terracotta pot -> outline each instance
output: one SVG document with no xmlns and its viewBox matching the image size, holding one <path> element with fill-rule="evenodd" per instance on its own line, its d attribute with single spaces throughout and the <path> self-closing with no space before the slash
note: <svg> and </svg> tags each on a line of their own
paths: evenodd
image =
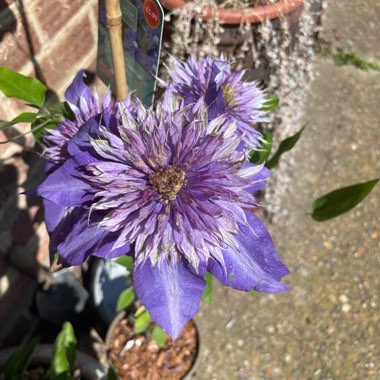
<svg viewBox="0 0 380 380">
<path fill-rule="evenodd" d="M 304 0 L 280 0 L 273 4 L 249 8 L 215 8 L 205 7 L 203 19 L 206 20 L 213 16 L 215 16 L 223 23 L 230 25 L 238 25 L 243 22 L 256 23 L 260 23 L 265 19 L 270 20 L 278 18 L 282 15 L 285 15 L 292 12 L 303 5 Z M 184 7 L 187 2 L 184 0 L 160 0 L 160 2 L 166 9 L 171 10 Z"/>
<path fill-rule="evenodd" d="M 113 365 L 110 355 L 112 348 L 112 341 L 113 333 L 115 329 L 122 320 L 127 318 L 127 313 L 123 311 L 119 313 L 110 326 L 107 332 L 105 341 L 107 349 L 109 361 Z M 193 319 L 191 322 L 190 322 L 195 329 L 196 339 L 196 353 L 194 358 L 192 364 L 191 368 L 183 375 L 182 374 L 181 380 L 190 380 L 195 373 L 197 367 L 199 354 L 200 339 L 197 327 Z M 137 335 L 127 341 L 134 339 L 142 334 L 137 334 Z M 179 337 L 177 340 L 181 339 Z M 146 343 L 143 344 L 146 345 Z"/>
<path fill-rule="evenodd" d="M 205 7 L 203 20 L 205 21 L 213 15 L 217 15 L 223 24 L 223 32 L 219 35 L 220 41 L 217 46 L 219 53 L 225 53 L 229 56 L 242 46 L 246 37 L 244 32 L 242 35 L 240 24 L 243 22 L 249 22 L 255 40 L 260 37 L 258 32 L 259 26 L 264 20 L 270 20 L 274 29 L 281 29 L 281 18 L 285 16 L 292 41 L 290 50 L 295 42 L 295 37 L 298 30 L 300 16 L 303 9 L 304 0 L 279 0 L 278 2 L 269 5 L 250 8 L 238 8 L 234 9 L 224 8 L 213 9 Z M 234 64 L 239 64 L 239 69 L 243 69 L 247 70 L 247 80 L 255 80 L 267 82 L 271 74 L 271 70 L 268 57 L 263 49 L 259 53 L 261 61 L 259 67 L 255 64 L 251 49 Z M 168 10 L 172 10 L 176 8 L 182 7 L 187 3 L 183 0 L 160 0 L 161 4 Z M 173 23 L 169 22 L 164 24 L 164 40 L 170 44 L 173 27 Z M 203 37 L 201 34 L 198 41 L 202 41 Z"/>
<path fill-rule="evenodd" d="M 94 359 L 88 355 L 82 352 L 76 351 L 75 368 L 80 368 L 81 374 L 84 380 L 106 380 L 106 372 L 102 366 Z M 53 357 L 54 346 L 50 344 L 39 344 L 35 349 L 31 358 L 30 365 L 40 365 L 48 367 L 51 365 L 52 355 Z M 0 351 L 0 369 L 3 367 L 8 359 L 17 348 L 16 346 L 11 348 L 5 349 Z"/>
</svg>

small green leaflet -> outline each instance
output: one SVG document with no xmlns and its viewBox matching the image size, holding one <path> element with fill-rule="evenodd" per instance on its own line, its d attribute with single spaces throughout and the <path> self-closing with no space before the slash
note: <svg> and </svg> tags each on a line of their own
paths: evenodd
<svg viewBox="0 0 380 380">
<path fill-rule="evenodd" d="M 208 271 L 205 275 L 204 279 L 206 280 L 206 283 L 203 294 L 203 299 L 207 304 L 211 304 L 212 300 L 213 286 L 212 285 L 213 279 L 213 277 Z"/>
<path fill-rule="evenodd" d="M 49 129 L 53 129 L 58 126 L 63 118 L 72 120 L 75 117 L 67 102 L 58 102 L 54 103 L 46 104 L 40 109 L 38 113 L 26 112 L 22 113 L 15 118 L 11 121 L 7 122 L 0 122 L 0 130 L 5 129 L 9 127 L 18 123 L 31 123 L 31 130 L 34 136 L 37 141 L 41 141 L 42 134 Z"/>
<path fill-rule="evenodd" d="M 325 221 L 340 215 L 348 211 L 356 206 L 368 195 L 378 182 L 380 179 L 376 179 L 367 182 L 356 184 L 333 191 L 317 199 L 313 204 L 312 218 L 317 221 Z"/>
<path fill-rule="evenodd" d="M 45 98 L 45 93 L 47 89 L 43 83 L 38 80 L 34 78 L 25 76 L 0 65 L 0 89 L 4 94 L 5 96 L 20 99 L 25 101 L 39 108 L 43 105 Z"/>
<path fill-rule="evenodd" d="M 29 363 L 33 353 L 39 341 L 39 338 L 33 338 L 27 343 L 22 347 L 18 348 L 9 358 L 5 364 L 3 369 L 4 379 L 7 380 L 18 380 L 23 378 L 24 371 L 25 371 Z"/>
<path fill-rule="evenodd" d="M 115 371 L 115 370 L 112 365 L 110 365 L 107 375 L 107 380 L 118 380 L 118 377 Z"/>
<path fill-rule="evenodd" d="M 0 123 L 0 130 L 5 129 L 19 123 L 31 123 L 36 119 L 37 115 L 36 113 L 26 112 L 24 112 L 19 115 L 12 120 L 8 122 L 2 121 Z"/>
<path fill-rule="evenodd" d="M 39 114 L 39 115 L 44 116 L 49 116 L 53 119 L 59 119 L 63 118 L 73 120 L 75 119 L 75 116 L 68 103 L 66 102 L 56 102 L 54 103 L 47 103 L 40 109 Z"/>
<path fill-rule="evenodd" d="M 306 127 L 306 125 L 304 125 L 299 132 L 298 132 L 294 135 L 287 138 L 281 142 L 278 149 L 272 157 L 266 162 L 266 166 L 268 169 L 272 169 L 273 167 L 277 166 L 281 156 L 286 152 L 292 149 L 295 145 L 301 136 L 302 133 Z"/>
<path fill-rule="evenodd" d="M 136 311 L 134 314 L 134 317 L 137 318 L 143 313 L 147 310 L 145 308 L 142 304 Z"/>
<path fill-rule="evenodd" d="M 260 110 L 265 111 L 272 111 L 277 109 L 279 105 L 279 100 L 278 96 L 274 95 L 273 95 L 266 97 L 266 100 Z"/>
<path fill-rule="evenodd" d="M 269 133 L 264 133 L 263 138 L 264 136 L 264 141 L 262 145 L 260 150 L 256 151 L 252 151 L 250 155 L 250 162 L 254 164 L 259 165 L 265 162 L 268 158 L 271 152 L 272 148 L 272 146 L 273 134 L 268 132 Z"/>
<path fill-rule="evenodd" d="M 144 331 L 150 326 L 151 318 L 148 312 L 146 311 L 145 311 L 140 315 L 138 317 L 134 323 L 134 331 L 136 334 L 140 333 Z"/>
<path fill-rule="evenodd" d="M 119 296 L 117 303 L 117 312 L 119 312 L 127 308 L 127 307 L 131 305 L 135 298 L 135 294 L 134 289 L 133 287 L 128 287 L 130 288 L 125 289 Z"/>
<path fill-rule="evenodd" d="M 167 338 L 166 334 L 162 328 L 157 325 L 156 324 L 153 330 L 153 337 L 155 341 L 159 347 L 163 347 L 165 345 Z"/>
<path fill-rule="evenodd" d="M 76 353 L 76 349 L 77 341 L 74 332 L 74 330 L 70 322 L 65 322 L 61 331 L 58 335 L 55 341 L 54 350 L 52 361 L 51 370 L 51 380 L 70 380 L 74 379 L 73 374 Z"/>
<path fill-rule="evenodd" d="M 40 110 L 37 114 L 38 118 L 32 122 L 31 126 L 33 135 L 37 141 L 41 141 L 41 138 L 44 132 L 47 130 L 56 128 L 61 122 L 63 118 L 72 120 L 74 119 L 74 115 L 68 103 L 64 102 L 57 102 L 53 103 L 45 104 Z"/>
<path fill-rule="evenodd" d="M 35 139 L 40 142 L 43 134 L 46 130 L 53 129 L 57 127 L 60 123 L 60 120 L 52 120 L 50 117 L 42 116 L 33 121 L 31 125 L 31 130 Z"/>
<path fill-rule="evenodd" d="M 125 255 L 124 255 L 115 260 L 116 263 L 125 267 L 130 271 L 133 269 L 134 260 L 133 257 Z"/>
</svg>

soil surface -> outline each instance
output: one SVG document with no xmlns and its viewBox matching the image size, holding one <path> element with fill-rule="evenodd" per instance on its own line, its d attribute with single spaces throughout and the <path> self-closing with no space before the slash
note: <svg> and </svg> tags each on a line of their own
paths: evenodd
<svg viewBox="0 0 380 380">
<path fill-rule="evenodd" d="M 109 356 L 116 370 L 121 379 L 130 380 L 179 380 L 190 370 L 195 360 L 198 349 L 198 338 L 195 326 L 192 321 L 185 327 L 182 334 L 173 342 L 169 336 L 165 345 L 160 348 L 156 343 L 153 338 L 147 339 L 146 335 L 140 334 L 135 335 L 128 319 L 123 319 L 117 325 L 110 339 L 110 348 Z"/>
</svg>

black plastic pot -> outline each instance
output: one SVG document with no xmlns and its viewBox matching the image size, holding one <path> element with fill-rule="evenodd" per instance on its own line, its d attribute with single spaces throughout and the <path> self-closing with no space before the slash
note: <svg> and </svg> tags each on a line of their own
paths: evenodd
<svg viewBox="0 0 380 380">
<path fill-rule="evenodd" d="M 76 352 L 75 369 L 79 368 L 83 379 L 88 380 L 107 380 L 106 370 L 94 359 L 88 355 L 82 352 L 78 351 Z M 31 358 L 30 365 L 34 366 L 39 365 L 48 367 L 50 366 L 53 355 L 54 346 L 49 344 L 39 344 L 36 348 Z M 0 351 L 0 369 L 3 367 L 8 359 L 18 347 L 13 347 L 6 349 Z"/>
<path fill-rule="evenodd" d="M 131 279 L 130 274 L 126 268 L 110 260 L 97 259 L 93 262 L 93 266 L 91 272 L 91 278 L 90 289 L 93 305 L 104 322 L 108 327 L 112 322 L 117 314 L 116 310 L 118 298 L 121 292 L 131 285 Z"/>
</svg>

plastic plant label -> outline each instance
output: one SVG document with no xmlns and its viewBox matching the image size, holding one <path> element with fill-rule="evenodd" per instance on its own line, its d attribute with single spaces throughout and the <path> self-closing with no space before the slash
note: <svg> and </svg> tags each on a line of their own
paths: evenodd
<svg viewBox="0 0 380 380">
<path fill-rule="evenodd" d="M 131 1 L 126 0 L 121 3 L 122 13 L 122 18 L 123 22 L 135 32 L 137 32 L 137 28 L 138 24 L 137 25 L 138 17 L 138 11 Z"/>
<path fill-rule="evenodd" d="M 164 18 L 163 10 L 160 4 L 157 0 L 121 0 L 122 20 L 122 34 L 126 72 L 129 92 L 133 92 L 140 98 L 144 105 L 148 106 L 153 103 L 160 56 Z M 115 93 L 114 73 L 113 68 L 111 47 L 106 22 L 106 14 L 104 0 L 99 0 L 99 23 L 98 36 L 99 34 L 97 65 L 97 75 L 107 84 L 111 84 L 111 90 Z"/>
</svg>

